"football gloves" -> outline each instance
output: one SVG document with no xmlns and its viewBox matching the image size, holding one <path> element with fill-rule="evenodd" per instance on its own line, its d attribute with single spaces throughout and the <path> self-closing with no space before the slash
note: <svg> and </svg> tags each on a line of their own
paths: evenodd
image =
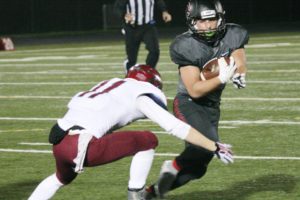
<svg viewBox="0 0 300 200">
<path fill-rule="evenodd" d="M 241 89 L 246 87 L 246 82 L 245 75 L 246 77 L 245 73 L 237 73 L 233 75 L 232 80 L 234 87 L 238 89 Z"/>
<path fill-rule="evenodd" d="M 228 144 L 224 144 L 219 142 L 216 142 L 215 144 L 217 148 L 215 152 L 216 156 L 225 164 L 233 163 L 234 161 L 233 156 L 233 152 L 232 154 L 231 148 L 232 146 Z"/>
<path fill-rule="evenodd" d="M 218 78 L 219 78 L 222 84 L 224 84 L 226 83 L 232 78 L 235 71 L 237 67 L 236 68 L 235 62 L 233 58 L 234 57 L 230 57 L 230 61 L 228 65 L 226 61 L 223 57 L 222 57 L 218 59 L 219 68 L 219 74 Z"/>
</svg>

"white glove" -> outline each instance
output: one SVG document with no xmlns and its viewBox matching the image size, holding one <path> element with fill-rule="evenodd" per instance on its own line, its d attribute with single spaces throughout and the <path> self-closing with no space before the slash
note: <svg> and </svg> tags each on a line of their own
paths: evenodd
<svg viewBox="0 0 300 200">
<path fill-rule="evenodd" d="M 237 67 L 236 68 L 235 62 L 233 57 L 230 57 L 230 61 L 229 66 L 227 63 L 224 58 L 225 57 L 222 57 L 218 59 L 218 63 L 220 68 L 219 70 L 219 74 L 218 78 L 219 78 L 222 84 L 224 84 L 228 82 L 232 77 Z"/>
<path fill-rule="evenodd" d="M 215 143 L 217 148 L 215 152 L 216 156 L 224 163 L 227 164 L 232 163 L 234 162 L 233 155 L 231 149 L 232 146 L 228 144 L 224 144 L 219 142 L 217 142 Z"/>
<path fill-rule="evenodd" d="M 244 73 L 237 73 L 233 75 L 232 80 L 234 87 L 238 89 L 245 88 L 246 86 L 246 80 L 245 78 L 246 74 Z"/>
</svg>

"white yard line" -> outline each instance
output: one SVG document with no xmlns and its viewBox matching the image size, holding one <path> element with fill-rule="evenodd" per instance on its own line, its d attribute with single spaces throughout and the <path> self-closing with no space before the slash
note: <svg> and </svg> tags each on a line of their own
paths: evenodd
<svg viewBox="0 0 300 200">
<path fill-rule="evenodd" d="M 260 125 L 265 124 L 269 124 L 288 125 L 300 125 L 300 121 L 280 121 L 262 120 L 223 120 L 225 121 L 220 121 L 220 124 L 226 125 L 229 124 L 237 125 L 260 124 Z M 7 121 L 54 121 L 58 119 L 59 118 L 44 118 L 26 117 L 0 117 L 0 120 Z M 143 120 L 139 120 L 139 122 L 151 122 L 151 120 L 147 119 L 141 119 Z"/>
<path fill-rule="evenodd" d="M 240 97 L 234 98 L 224 97 L 223 96 L 222 101 L 266 101 L 270 102 L 275 101 L 300 101 L 300 98 L 271 98 L 273 97 L 269 98 L 265 98 L 253 97 Z M 168 100 L 174 100 L 174 97 L 167 97 Z M 1 95 L 0 98 L 1 100 Z"/>
<path fill-rule="evenodd" d="M 30 67 L 53 67 L 57 66 L 72 67 L 97 67 L 98 69 L 102 69 L 103 65 L 104 66 L 111 68 L 117 68 L 121 69 L 124 63 L 120 62 L 86 62 L 66 63 L 16 63 L 12 63 L 11 61 L 7 61 L 7 63 L 3 64 L 0 65 L 0 68 L 5 67 L 19 67 L 23 68 Z M 258 61 L 248 61 L 247 64 L 251 66 L 251 65 L 274 64 L 284 64 L 282 65 L 291 64 L 299 64 L 300 60 L 296 60 L 295 59 L 291 60 L 286 60 Z M 159 62 L 158 65 L 161 66 L 177 66 L 173 63 L 171 62 Z M 174 68 L 174 71 L 177 72 L 176 68 Z M 121 60 L 123 60 L 122 57 Z"/>
<path fill-rule="evenodd" d="M 265 156 L 234 156 L 235 159 L 239 159 L 256 160 L 300 160 L 300 157 L 279 157 L 271 156 L 273 157 Z M 169 156 L 174 157 L 178 155 L 179 154 L 173 153 L 157 153 L 154 155 L 159 156 Z"/>
<path fill-rule="evenodd" d="M 4 133 L 19 132 L 34 132 L 39 131 L 43 131 L 46 129 L 25 129 L 21 130 L 17 129 L 18 130 L 0 130 L 0 133 Z"/>
<path fill-rule="evenodd" d="M 7 121 L 55 121 L 59 118 L 42 118 L 26 117 L 0 117 L 0 120 Z"/>
<path fill-rule="evenodd" d="M 43 75 L 49 76 L 47 75 L 56 75 L 75 74 L 79 75 L 86 74 L 124 74 L 124 71 L 115 71 L 117 70 L 109 71 L 103 71 L 103 69 L 101 67 L 102 71 L 84 71 L 80 70 L 74 71 L 75 70 L 70 71 L 64 70 L 58 71 L 60 70 L 41 71 L 33 71 L 29 72 L 27 71 L 7 72 L 1 72 L 1 74 L 16 75 L 30 75 L 34 74 Z M 276 70 L 272 69 L 273 70 L 248 70 L 248 73 L 293 73 L 300 73 L 300 70 L 298 69 L 277 70 Z M 177 70 L 163 71 L 164 70 L 160 71 L 162 74 L 176 74 L 178 73 Z"/>
<path fill-rule="evenodd" d="M 263 120 L 222 120 L 218 123 L 225 125 L 229 124 L 232 125 L 258 125 L 256 124 L 263 125 L 273 124 L 282 125 L 300 125 L 300 121 L 275 121 L 267 120 L 261 119 Z M 143 120 L 138 120 L 140 121 L 147 122 L 151 122 L 151 120 L 147 119 L 141 119 Z M 0 119 L 1 121 L 1 117 Z"/>
<path fill-rule="evenodd" d="M 49 143 L 36 143 L 30 142 L 32 143 L 28 142 L 22 142 L 18 144 L 22 145 L 35 146 L 51 146 L 51 144 Z"/>
<path fill-rule="evenodd" d="M 4 59 L 0 59 L 0 62 L 30 62 L 46 60 L 70 60 L 87 59 L 94 59 L 98 57 L 97 55 L 81 55 L 77 56 L 42 56 L 30 57 L 18 58 Z"/>
<path fill-rule="evenodd" d="M 300 157 L 279 157 L 271 156 L 273 157 L 263 156 L 234 156 L 235 159 L 258 160 L 300 160 Z M 52 151 L 48 150 L 44 150 L 24 149 L 8 149 L 0 148 L 0 152 L 18 153 L 37 153 L 52 154 Z M 155 153 L 156 156 L 168 156 L 173 157 L 179 155 L 175 153 Z"/>
<path fill-rule="evenodd" d="M 271 101 L 300 101 L 300 98 L 269 98 L 251 97 L 227 98 L 225 97 L 221 99 L 224 101 Z M 69 99 L 72 97 L 70 96 L 31 96 L 13 95 L 11 96 L 9 95 L 5 96 L 0 96 L 0 99 Z M 168 100 L 172 100 L 175 98 L 173 97 L 167 97 Z"/>
<path fill-rule="evenodd" d="M 75 51 L 77 52 L 81 50 L 108 50 L 114 49 L 112 50 L 117 51 L 123 51 L 124 45 L 103 45 L 99 44 L 99 46 L 89 47 L 83 47 L 63 48 L 49 48 L 45 49 L 27 50 L 19 50 L 11 53 L 17 54 L 18 53 L 33 53 L 38 52 L 36 53 L 49 52 L 60 52 Z M 259 44 L 250 44 L 246 45 L 246 48 L 269 48 L 280 47 L 299 46 L 300 44 L 298 43 L 261 43 Z M 289 38 L 289 39 L 293 38 L 295 39 L 300 38 L 299 36 L 276 36 L 272 37 L 255 37 L 250 40 L 269 40 Z M 171 42 L 161 42 L 160 45 L 163 46 L 169 46 Z"/>
<path fill-rule="evenodd" d="M 71 99 L 71 96 L 20 96 L 16 95 L 18 96 L 0 96 L 0 99 Z"/>
<path fill-rule="evenodd" d="M 23 86 L 28 85 L 78 85 L 95 84 L 99 82 L 0 82 L 0 85 L 19 85 Z M 281 84 L 285 85 L 292 84 L 300 84 L 300 81 L 286 81 L 288 80 L 274 81 L 270 80 L 270 81 L 250 80 L 249 79 L 248 83 L 261 84 Z M 164 84 L 176 84 L 179 82 L 175 81 L 164 81 Z"/>
</svg>

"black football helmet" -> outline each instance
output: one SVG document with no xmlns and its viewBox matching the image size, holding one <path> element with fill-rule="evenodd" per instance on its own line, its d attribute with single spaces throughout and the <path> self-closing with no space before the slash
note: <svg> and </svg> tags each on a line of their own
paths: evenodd
<svg viewBox="0 0 300 200">
<path fill-rule="evenodd" d="M 219 0 L 190 0 L 187 5 L 186 12 L 186 14 L 187 24 L 189 28 L 197 38 L 211 44 L 211 43 L 215 43 L 217 41 L 222 38 L 225 32 L 226 28 L 224 16 L 225 12 Z M 218 24 L 216 29 L 208 30 L 197 30 L 196 24 L 197 20 L 204 20 L 207 19 L 216 19 Z"/>
</svg>

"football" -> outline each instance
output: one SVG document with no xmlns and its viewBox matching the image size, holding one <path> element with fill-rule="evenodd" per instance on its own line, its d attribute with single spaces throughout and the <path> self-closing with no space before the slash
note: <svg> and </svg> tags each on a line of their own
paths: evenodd
<svg viewBox="0 0 300 200">
<path fill-rule="evenodd" d="M 200 72 L 200 76 L 201 80 L 208 80 L 217 77 L 219 74 L 219 68 L 218 59 L 217 57 L 208 61 L 203 67 L 202 71 Z M 224 58 L 227 64 L 229 65 L 230 61 L 230 58 L 228 57 L 221 57 Z"/>
</svg>

